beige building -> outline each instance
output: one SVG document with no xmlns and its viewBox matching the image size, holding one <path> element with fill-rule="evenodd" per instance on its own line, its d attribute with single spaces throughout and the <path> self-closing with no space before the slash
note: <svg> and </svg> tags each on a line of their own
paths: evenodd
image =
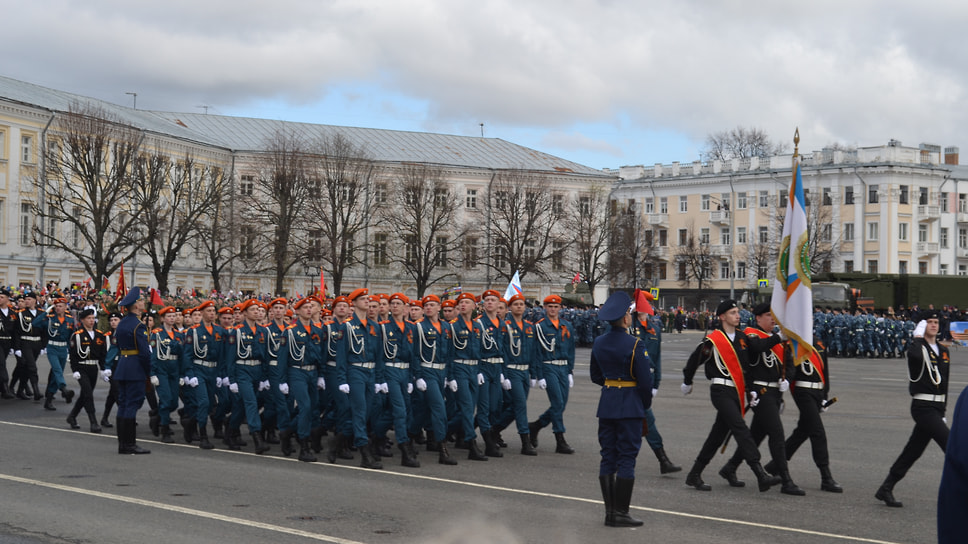
<svg viewBox="0 0 968 544">
<path fill-rule="evenodd" d="M 64 285 L 87 280 L 89 273 L 66 254 L 33 243 L 31 233 L 34 228 L 58 229 L 58 225 L 39 225 L 31 210 L 42 205 L 45 195 L 31 182 L 45 169 L 43 151 L 55 140 L 56 120 L 78 104 L 94 105 L 142 133 L 144 149 L 169 151 L 174 158 L 190 155 L 202 164 L 220 167 L 230 178 L 233 197 L 250 196 L 268 137 L 280 130 L 296 131 L 310 138 L 337 132 L 368 150 L 381 169 L 381 178 L 374 186 L 374 205 L 392 205 L 399 200 L 379 190 L 407 165 L 420 164 L 438 170 L 462 202 L 459 219 L 480 218 L 492 182 L 500 173 L 515 170 L 545 179 L 554 191 L 556 202 L 569 202 L 596 185 L 611 185 L 615 176 L 499 139 L 333 126 L 198 114 L 143 111 L 0 77 L 0 285 L 57 281 Z M 349 272 L 343 286 L 367 286 L 376 291 L 416 294 L 412 281 L 385 257 L 388 232 L 376 228 L 367 230 L 367 242 L 375 250 Z M 468 263 L 474 259 L 456 258 L 440 274 L 449 274 L 448 279 L 433 286 L 430 292 L 439 292 L 457 283 L 473 293 L 492 286 L 503 291 L 508 280 L 498 280 L 493 268 Z M 184 248 L 169 281 L 170 290 L 181 288 L 207 292 L 213 285 L 200 248 L 190 245 Z M 253 267 L 238 261 L 225 272 L 223 289 L 270 293 L 273 283 L 268 273 L 252 273 Z M 522 285 L 528 297 L 541 298 L 560 289 L 574 274 L 565 257 L 548 266 L 549 280 L 528 277 Z M 318 263 L 307 262 L 285 278 L 284 289 L 288 294 L 310 292 L 318 283 Z M 148 257 L 140 255 L 125 264 L 128 285 L 157 285 Z M 494 251 L 487 232 L 477 230 L 468 246 L 482 260 Z M 67 230 L 56 234 L 68 238 L 77 234 Z M 117 279 L 116 273 L 110 278 L 113 286 Z"/>
<path fill-rule="evenodd" d="M 888 273 L 895 274 L 968 274 L 968 170 L 958 165 L 958 148 L 923 144 L 915 149 L 893 140 L 886 145 L 845 150 L 828 149 L 802 154 L 802 179 L 809 205 L 808 212 L 818 249 L 813 264 L 815 271 Z M 653 243 L 655 259 L 651 274 L 664 306 L 707 306 L 732 293 L 738 299 L 746 298 L 762 279 L 771 279 L 775 272 L 775 255 L 787 193 L 792 179 L 792 155 L 725 161 L 662 164 L 624 167 L 612 172 L 620 177 L 612 196 L 626 213 L 640 214 L 646 237 Z M 697 278 L 689 273 L 687 244 L 691 236 L 702 246 L 707 258 L 704 293 L 696 293 Z"/>
</svg>

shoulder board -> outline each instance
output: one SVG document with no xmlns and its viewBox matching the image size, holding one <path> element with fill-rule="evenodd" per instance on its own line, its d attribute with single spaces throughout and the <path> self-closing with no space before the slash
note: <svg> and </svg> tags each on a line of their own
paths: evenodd
<svg viewBox="0 0 968 544">
<path fill-rule="evenodd" d="M 383 320 L 385 321 L 379 321 L 378 324 L 383 325 L 389 324 L 392 323 L 388 320 Z"/>
<path fill-rule="evenodd" d="M 159 328 L 156 328 L 151 331 L 153 334 L 156 333 L 163 332 L 163 330 L 161 327 L 157 327 Z"/>
</svg>

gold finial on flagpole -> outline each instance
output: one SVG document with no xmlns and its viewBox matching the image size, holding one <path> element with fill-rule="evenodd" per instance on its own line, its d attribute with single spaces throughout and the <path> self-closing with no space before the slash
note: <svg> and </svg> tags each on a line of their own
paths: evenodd
<svg viewBox="0 0 968 544">
<path fill-rule="evenodd" d="M 793 156 L 795 157 L 798 155 L 798 146 L 800 138 L 799 135 L 799 131 L 798 126 L 795 130 L 795 134 L 793 140 L 795 147 Z"/>
</svg>

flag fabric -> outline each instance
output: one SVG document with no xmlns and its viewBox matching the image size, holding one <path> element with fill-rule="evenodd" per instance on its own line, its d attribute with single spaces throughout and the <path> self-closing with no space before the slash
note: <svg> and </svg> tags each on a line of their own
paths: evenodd
<svg viewBox="0 0 968 544">
<path fill-rule="evenodd" d="M 449 296 L 451 295 L 460 294 L 462 291 L 462 286 L 458 284 L 455 284 L 449 288 L 445 291 L 445 295 Z"/>
<path fill-rule="evenodd" d="M 636 312 L 646 313 L 654 316 L 654 310 L 649 301 L 654 299 L 649 291 L 644 291 L 639 289 L 635 289 L 633 298 Z"/>
<path fill-rule="evenodd" d="M 798 364 L 808 358 L 813 348 L 813 331 L 812 294 L 810 272 L 808 226 L 799 160 L 794 166 L 794 172 L 788 198 L 776 274 L 771 304 L 772 313 L 781 330 L 790 340 L 794 363 Z"/>
<path fill-rule="evenodd" d="M 110 291 L 110 282 L 108 276 L 102 276 L 102 287 L 101 289 L 105 290 Z"/>
<path fill-rule="evenodd" d="M 120 268 L 118 283 L 115 295 L 115 298 L 119 300 L 124 297 L 127 293 L 127 289 L 125 281 L 124 272 L 124 264 L 122 261 Z"/>
<path fill-rule="evenodd" d="M 151 288 L 151 295 L 150 299 L 151 301 L 151 305 L 164 306 L 164 303 L 162 299 L 158 290 Z"/>
<path fill-rule="evenodd" d="M 519 271 L 516 271 L 511 280 L 505 292 L 504 296 L 505 300 L 510 300 L 510 298 L 516 294 L 520 294 L 523 295 L 519 274 Z"/>
<path fill-rule="evenodd" d="M 324 272 L 322 267 L 320 267 L 320 298 L 324 300 L 326 297 L 326 286 L 324 276 Z"/>
<path fill-rule="evenodd" d="M 581 282 L 581 277 L 580 272 L 577 272 L 573 278 L 572 281 L 572 286 Z"/>
</svg>

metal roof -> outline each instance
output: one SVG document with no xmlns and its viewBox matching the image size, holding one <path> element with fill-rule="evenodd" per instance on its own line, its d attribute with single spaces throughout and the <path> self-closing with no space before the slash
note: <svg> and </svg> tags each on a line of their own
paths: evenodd
<svg viewBox="0 0 968 544">
<path fill-rule="evenodd" d="M 311 140 L 340 132 L 356 146 L 365 148 L 374 160 L 389 162 L 410 162 L 485 169 L 514 169 L 615 178 L 604 172 L 545 153 L 500 139 L 327 125 L 193 113 L 182 113 L 139 110 L 92 98 L 0 76 L 0 98 L 56 112 L 67 112 L 78 104 L 99 107 L 122 122 L 147 131 L 239 152 L 258 152 L 263 150 L 267 141 L 279 131 L 291 130 Z"/>
</svg>

